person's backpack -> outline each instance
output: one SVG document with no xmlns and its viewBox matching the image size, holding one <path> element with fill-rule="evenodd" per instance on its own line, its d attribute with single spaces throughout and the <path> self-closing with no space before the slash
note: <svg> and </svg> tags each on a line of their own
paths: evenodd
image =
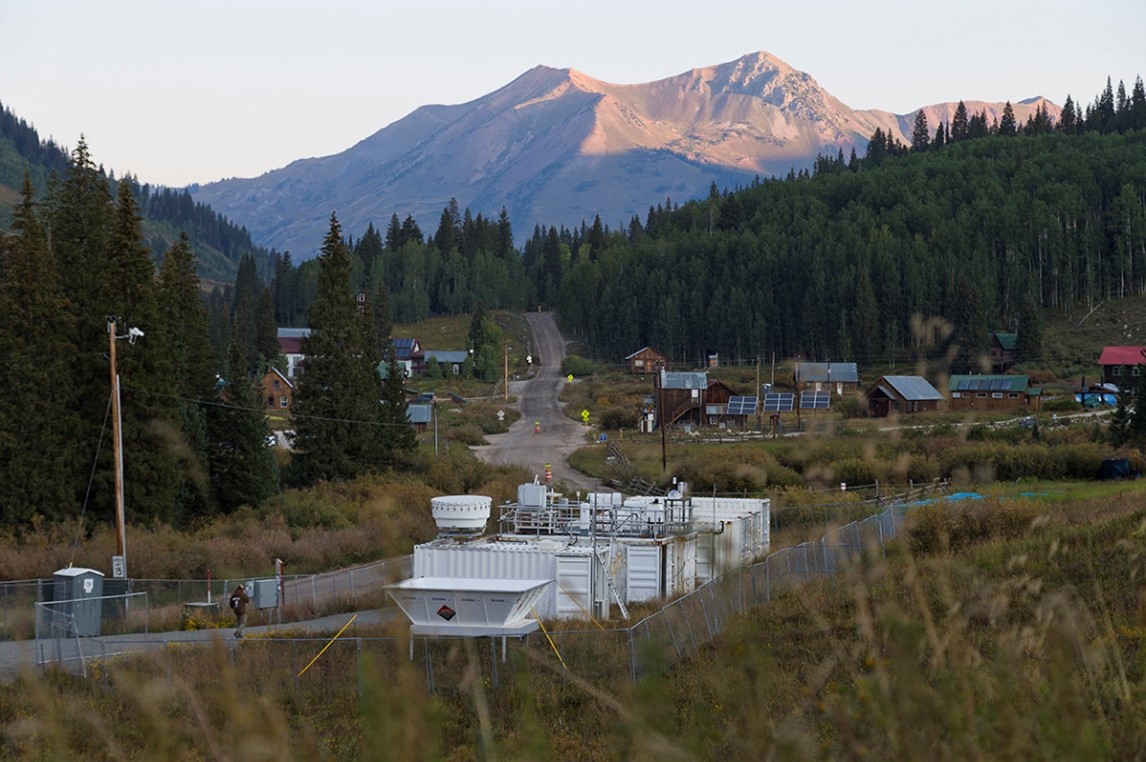
<svg viewBox="0 0 1146 762">
<path fill-rule="evenodd" d="M 237 594 L 230 597 L 230 608 L 233 610 L 237 610 L 240 604 L 241 598 Z"/>
</svg>

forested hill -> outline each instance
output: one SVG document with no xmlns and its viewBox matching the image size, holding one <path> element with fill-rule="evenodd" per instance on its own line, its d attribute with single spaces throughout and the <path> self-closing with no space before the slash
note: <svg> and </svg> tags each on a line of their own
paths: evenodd
<svg viewBox="0 0 1146 762">
<path fill-rule="evenodd" d="M 273 254 L 253 244 L 247 229 L 235 225 L 205 204 L 195 202 L 186 191 L 141 184 L 131 176 L 122 179 L 129 182 L 143 218 L 146 242 L 156 258 L 161 258 L 182 232 L 187 233 L 196 252 L 200 277 L 207 283 L 233 283 L 241 259 L 246 253 L 252 256 L 261 275 L 268 279 L 273 272 Z M 52 140 L 41 140 L 35 128 L 0 104 L 0 230 L 8 230 L 12 220 L 12 209 L 18 201 L 25 174 L 29 174 L 38 197 L 45 197 L 51 177 L 63 178 L 68 165 L 68 152 Z M 114 176 L 108 176 L 109 182 L 115 182 Z"/>
<path fill-rule="evenodd" d="M 865 160 L 821 159 L 815 173 L 758 183 L 736 192 L 712 192 L 707 201 L 650 209 L 648 221 L 568 259 L 552 297 L 567 328 L 584 338 L 600 357 L 621 358 L 647 344 L 681 362 L 698 362 L 713 352 L 732 362 L 772 356 L 873 364 L 928 355 L 972 368 L 991 330 L 1022 331 L 1024 320 L 1032 320 L 1028 336 L 1037 337 L 1039 307 L 1086 310 L 1099 301 L 1146 291 L 1146 129 L 1115 133 L 997 135 L 911 150 L 901 145 L 870 152 Z"/>
</svg>

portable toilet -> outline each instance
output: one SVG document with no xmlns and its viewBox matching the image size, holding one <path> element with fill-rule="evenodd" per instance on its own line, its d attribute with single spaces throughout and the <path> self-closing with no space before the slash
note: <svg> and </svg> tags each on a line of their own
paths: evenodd
<svg viewBox="0 0 1146 762">
<path fill-rule="evenodd" d="M 103 586 L 104 574 L 96 570 L 85 568 L 66 568 L 54 572 L 53 602 L 52 609 L 60 619 L 69 617 L 74 620 L 76 636 L 99 636 L 101 628 Z M 56 625 L 63 625 L 58 620 Z"/>
</svg>

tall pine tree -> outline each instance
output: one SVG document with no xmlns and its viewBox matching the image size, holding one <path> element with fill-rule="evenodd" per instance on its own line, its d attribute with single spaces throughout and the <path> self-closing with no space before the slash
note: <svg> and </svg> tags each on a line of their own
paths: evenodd
<svg viewBox="0 0 1146 762">
<path fill-rule="evenodd" d="M 218 395 L 218 403 L 208 408 L 209 454 L 212 480 L 219 507 L 227 513 L 243 506 L 256 507 L 277 491 L 277 471 L 273 448 L 267 446 L 269 431 L 257 382 L 245 373 L 246 360 L 240 343 L 236 339 L 231 346 L 228 363 Z"/>
<path fill-rule="evenodd" d="M 302 349 L 307 358 L 306 372 L 299 379 L 293 403 L 294 433 L 290 476 L 293 483 L 304 486 L 326 480 L 351 479 L 386 466 L 387 452 L 380 400 L 379 356 L 373 330 L 373 317 L 368 310 L 360 310 L 352 292 L 350 251 L 344 241 L 336 216 L 332 213 L 329 230 L 318 258 L 319 271 L 315 297 L 310 309 L 310 334 L 303 342 Z"/>
<path fill-rule="evenodd" d="M 45 231 L 36 213 L 30 178 L 25 174 L 22 199 L 13 212 L 12 236 L 0 240 L 0 313 L 5 317 L 0 336 L 0 357 L 4 358 L 5 380 L 0 386 L 0 484 L 0 523 L 19 532 L 29 527 L 28 522 L 36 513 L 50 520 L 73 515 L 78 505 L 74 488 L 81 474 L 90 470 L 90 454 L 78 448 L 73 386 L 67 382 L 70 363 L 76 352 L 72 340 L 71 314 L 57 275 L 56 264 L 49 250 Z"/>
</svg>

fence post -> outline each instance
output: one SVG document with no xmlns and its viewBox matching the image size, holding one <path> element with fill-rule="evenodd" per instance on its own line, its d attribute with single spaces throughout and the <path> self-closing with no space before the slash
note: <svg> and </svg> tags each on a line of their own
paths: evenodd
<svg viewBox="0 0 1146 762">
<path fill-rule="evenodd" d="M 634 632 L 639 623 L 628 628 L 628 639 L 630 663 L 630 671 L 631 681 L 635 684 L 637 681 L 637 670 L 634 637 Z"/>
</svg>

